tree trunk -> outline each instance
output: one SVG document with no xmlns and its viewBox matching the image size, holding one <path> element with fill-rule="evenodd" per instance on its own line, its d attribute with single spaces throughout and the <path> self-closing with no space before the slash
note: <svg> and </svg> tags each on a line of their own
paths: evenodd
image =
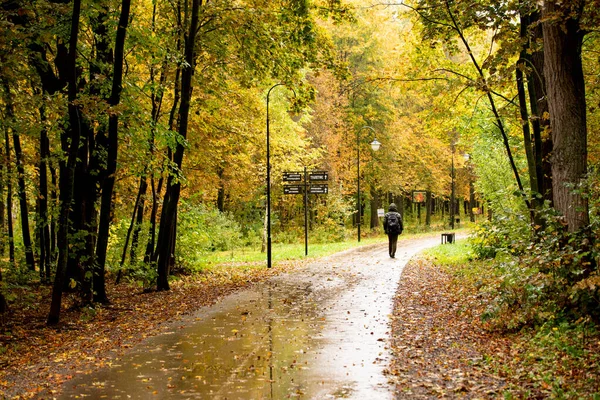
<svg viewBox="0 0 600 400">
<path fill-rule="evenodd" d="M 554 206 L 563 216 L 570 232 L 575 232 L 589 224 L 588 202 L 579 189 L 587 169 L 587 136 L 585 88 L 581 56 L 583 34 L 579 21 L 582 9 L 568 8 L 570 3 L 563 5 L 553 0 L 546 0 L 543 7 L 544 58 L 544 72 L 547 82 L 547 89 L 553 147 L 552 156 L 552 170 Z"/>
<path fill-rule="evenodd" d="M 40 115 L 42 127 L 40 134 L 40 151 L 39 174 L 39 219 L 40 264 L 40 271 L 43 272 L 43 281 L 49 281 L 51 274 L 51 265 L 52 261 L 51 254 L 50 235 L 48 205 L 48 186 L 47 161 L 50 155 L 50 146 L 45 126 L 46 118 L 43 105 L 40 109 Z"/>
<path fill-rule="evenodd" d="M 543 40 L 543 35 L 539 12 L 537 9 L 530 12 L 524 17 L 527 25 L 529 34 L 527 58 L 529 65 L 527 76 L 529 99 L 531 110 L 531 118 L 534 142 L 536 171 L 539 191 L 542 195 L 544 200 L 552 202 L 552 176 L 550 159 L 552 148 L 552 143 L 548 118 L 546 116 L 548 112 L 548 106 L 546 94 L 546 84 L 544 74 L 544 52 L 538 50 L 538 42 Z"/>
<path fill-rule="evenodd" d="M 35 264 L 29 222 L 28 208 L 25 183 L 25 173 L 22 158 L 23 158 L 19 134 L 13 129 L 13 139 L 15 154 L 15 160 L 17 172 L 18 192 L 20 207 L 20 212 L 22 231 L 23 244 L 25 249 L 26 263 L 29 270 L 35 270 Z M 7 121 L 15 121 L 14 112 L 14 106 L 7 79 L 2 79 L 2 83 L 5 94 Z"/>
<path fill-rule="evenodd" d="M 473 211 L 473 207 L 474 208 L 476 203 L 475 198 L 475 196 L 474 183 L 472 179 L 469 179 L 469 212 L 470 222 L 475 222 L 475 215 Z"/>
<path fill-rule="evenodd" d="M 152 196 L 152 209 L 150 219 L 149 233 L 144 260 L 148 262 L 151 260 L 156 260 L 155 254 L 156 234 L 156 219 L 158 211 L 158 196 L 161 192 L 164 179 L 160 177 L 157 189 L 154 178 L 151 178 Z M 179 63 L 175 73 L 173 103 L 169 115 L 169 129 L 174 132 L 175 129 L 177 111 L 181 93 L 180 79 L 181 77 L 181 67 Z M 179 51 L 181 41 L 177 40 L 177 48 Z M 168 189 L 165 193 L 164 205 L 168 191 Z M 180 10 L 180 5 L 178 1 L 178 10 Z M 170 153 L 168 159 L 171 160 L 171 156 Z"/>
<path fill-rule="evenodd" d="M 0 149 L 0 256 L 4 257 L 6 248 L 6 243 L 5 239 L 7 238 L 6 232 L 5 217 L 6 211 L 4 199 L 4 190 L 6 183 L 7 178 L 6 169 L 6 158 L 1 148 Z"/>
<path fill-rule="evenodd" d="M 96 253 L 94 280 L 94 300 L 103 303 L 108 303 L 105 284 L 105 271 L 106 257 L 113 200 L 113 191 L 117 166 L 118 144 L 118 135 L 119 113 L 111 113 L 109 117 L 108 138 L 108 150 L 106 166 L 106 178 L 103 185 Z M 124 46 L 129 18 L 131 0 L 123 0 L 121 6 L 121 12 L 116 35 L 114 56 L 113 79 L 109 106 L 114 107 L 119 104 L 122 90 L 124 51 Z"/>
<path fill-rule="evenodd" d="M 174 247 L 175 236 L 174 231 L 181 188 L 180 180 L 174 181 L 170 174 L 167 185 L 167 192 L 161 216 L 160 227 L 157 243 L 157 269 L 158 273 L 157 290 L 169 290 L 168 276 L 171 259 L 171 252 Z M 185 60 L 187 65 L 182 70 L 181 103 L 179 111 L 179 135 L 185 140 L 187 136 L 190 102 L 193 88 L 192 81 L 195 68 L 196 48 L 195 44 L 199 21 L 199 9 L 202 4 L 202 0 L 192 0 L 191 20 L 185 43 Z M 174 155 L 174 162 L 180 172 L 183 160 L 184 147 L 179 140 Z"/>
<path fill-rule="evenodd" d="M 5 129 L 5 175 L 7 192 L 6 195 L 7 220 L 7 224 L 9 251 L 9 260 L 11 265 L 15 266 L 15 256 L 14 233 L 12 213 L 13 206 L 12 203 L 13 192 L 12 194 L 12 170 L 11 165 L 9 133 L 8 126 Z"/>
<path fill-rule="evenodd" d="M 373 229 L 378 227 L 379 225 L 379 218 L 377 212 L 377 210 L 380 206 L 380 196 L 375 189 L 371 189 L 371 201 L 370 224 L 370 228 Z"/>
<path fill-rule="evenodd" d="M 155 181 L 153 177 L 151 177 L 152 201 L 152 209 L 151 209 L 148 239 L 144 258 L 144 262 L 149 262 L 154 259 L 154 249 L 156 241 L 156 220 L 158 212 L 158 194 L 160 194 L 162 187 L 163 178 L 159 179 L 159 184 L 157 189 Z"/>
<path fill-rule="evenodd" d="M 426 226 L 430 227 L 431 223 L 432 205 L 432 198 L 431 191 L 428 190 L 426 193 Z"/>
<path fill-rule="evenodd" d="M 225 191 L 224 184 L 224 178 L 223 180 L 224 171 L 223 167 L 218 167 L 217 174 L 217 175 L 219 179 L 219 184 L 217 194 L 217 200 L 216 202 L 217 208 L 220 212 L 224 212 Z"/>
<path fill-rule="evenodd" d="M 137 254 L 137 250 L 139 239 L 139 234 L 140 234 L 143 221 L 145 206 L 145 198 L 148 185 L 146 176 L 140 178 L 140 182 L 134 212 L 134 217 L 131 222 L 130 230 L 133 228 L 130 253 L 130 263 L 133 264 L 136 262 Z M 126 241 L 124 251 L 126 250 L 127 244 Z"/>
<path fill-rule="evenodd" d="M 80 138 L 80 117 L 81 111 L 75 102 L 77 98 L 77 69 L 76 65 L 81 5 L 81 0 L 74 0 L 71 21 L 71 27 L 67 65 L 68 65 L 68 103 L 70 147 L 67 156 L 67 161 L 62 163 L 61 167 L 60 192 L 61 201 L 58 225 L 59 229 L 57 237 L 58 251 L 59 253 L 50 309 L 47 322 L 50 326 L 59 322 L 63 290 L 69 253 L 68 232 L 69 211 L 73 194 L 73 179 Z"/>
<path fill-rule="evenodd" d="M 57 221 L 52 212 L 50 219 L 50 256 L 52 260 L 56 259 L 57 255 L 57 234 L 58 230 L 57 225 Z M 50 167 L 50 172 L 52 187 L 50 191 L 50 198 L 53 206 L 58 208 L 58 195 L 57 191 L 58 187 L 57 175 L 55 166 L 51 162 Z"/>
<path fill-rule="evenodd" d="M 139 218 L 140 212 L 143 217 L 143 207 L 141 213 L 139 210 L 139 205 L 141 201 L 143 194 L 141 190 L 139 190 L 136 199 L 133 209 L 132 218 L 126 235 L 125 242 L 123 248 L 118 272 L 115 283 L 119 285 L 122 274 L 122 272 L 125 262 L 128 244 L 133 230 L 135 226 L 136 214 L 137 214 Z M 135 259 L 135 253 L 133 250 L 133 241 L 132 246 L 131 263 L 134 263 Z"/>
<path fill-rule="evenodd" d="M 529 175 L 530 184 L 530 188 L 533 193 L 539 193 L 533 142 L 530 127 L 525 88 L 523 70 L 525 67 L 525 61 L 523 58 L 525 51 L 521 51 L 521 59 L 517 62 L 516 71 L 516 78 L 519 106 L 524 143 Z M 535 208 L 537 203 L 534 199 L 533 203 Z"/>
</svg>

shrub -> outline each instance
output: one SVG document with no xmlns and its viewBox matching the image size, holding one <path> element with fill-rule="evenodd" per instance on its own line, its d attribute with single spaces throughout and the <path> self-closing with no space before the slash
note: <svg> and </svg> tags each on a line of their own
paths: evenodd
<svg viewBox="0 0 600 400">
<path fill-rule="evenodd" d="M 498 224 L 483 226 L 477 236 L 474 247 L 476 254 L 481 257 L 497 252 L 503 252 L 511 256 L 507 261 L 495 264 L 501 275 L 501 280 L 494 300 L 490 304 L 484 318 L 492 320 L 500 327 L 513 330 L 528 324 L 539 324 L 560 315 L 572 320 L 589 315 L 597 319 L 600 315 L 600 304 L 599 297 L 600 279 L 597 268 L 598 250 L 597 246 L 593 246 L 593 238 L 599 231 L 595 222 L 587 229 L 573 233 L 567 231 L 560 216 L 550 208 L 546 208 L 540 215 L 544 221 L 543 226 L 536 226 L 527 233 L 511 231 L 507 225 Z"/>
<path fill-rule="evenodd" d="M 231 250 L 241 246 L 243 231 L 241 226 L 227 213 L 222 213 L 203 204 L 193 204 L 183 201 L 179 210 L 177 242 L 176 247 L 176 255 L 177 265 L 185 269 L 191 270 L 195 269 L 195 265 L 199 265 L 203 256 L 209 252 Z"/>
</svg>

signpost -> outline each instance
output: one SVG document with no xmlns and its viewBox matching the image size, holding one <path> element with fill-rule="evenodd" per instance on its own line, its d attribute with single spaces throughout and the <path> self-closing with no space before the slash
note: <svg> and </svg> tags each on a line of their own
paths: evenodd
<svg viewBox="0 0 600 400">
<path fill-rule="evenodd" d="M 328 185 L 326 184 L 311 184 L 309 187 L 309 193 L 314 194 L 328 194 Z"/>
<path fill-rule="evenodd" d="M 303 173 L 301 172 L 284 172 L 283 175 L 283 181 L 288 182 L 301 182 L 303 177 Z"/>
<path fill-rule="evenodd" d="M 310 181 L 328 181 L 328 172 L 326 171 L 314 171 L 309 174 L 309 177 Z"/>
<path fill-rule="evenodd" d="M 308 255 L 308 194 L 328 194 L 328 185 L 325 183 L 311 183 L 314 182 L 323 182 L 328 181 L 328 171 L 313 171 L 308 173 L 305 166 L 303 172 L 283 172 L 283 182 L 303 182 L 296 184 L 287 184 L 283 186 L 284 190 L 284 194 L 294 195 L 299 194 L 304 194 L 305 234 L 305 255 Z"/>
<path fill-rule="evenodd" d="M 304 185 L 284 185 L 284 194 L 302 194 L 304 191 Z"/>
</svg>

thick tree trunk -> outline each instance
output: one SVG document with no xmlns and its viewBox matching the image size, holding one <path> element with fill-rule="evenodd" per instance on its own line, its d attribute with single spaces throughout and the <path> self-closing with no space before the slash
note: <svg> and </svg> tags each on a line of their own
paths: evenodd
<svg viewBox="0 0 600 400">
<path fill-rule="evenodd" d="M 118 143 L 118 135 L 119 113 L 111 113 L 109 117 L 108 138 L 108 150 L 106 166 L 107 175 L 102 190 L 102 199 L 100 213 L 94 277 L 94 300 L 103 303 L 108 302 L 105 285 L 105 268 L 110 222 L 113 200 L 113 192 L 117 165 Z M 119 104 L 122 90 L 124 51 L 124 44 L 128 26 L 131 0 L 123 0 L 121 6 L 121 12 L 116 35 L 113 72 L 113 79 L 109 106 L 114 107 Z"/>
<path fill-rule="evenodd" d="M 539 11 L 536 9 L 524 17 L 526 23 L 528 27 L 529 42 L 526 60 L 528 61 L 529 65 L 527 77 L 529 100 L 531 111 L 531 119 L 534 141 L 536 173 L 537 177 L 539 194 L 540 192 L 545 200 L 552 202 L 552 175 L 550 159 L 552 148 L 552 143 L 549 124 L 549 121 L 546 116 L 548 112 L 548 106 L 546 94 L 546 84 L 544 74 L 544 52 L 539 50 L 538 42 L 543 39 L 542 25 L 539 22 L 540 18 Z"/>
<path fill-rule="evenodd" d="M 570 4 L 562 5 L 553 0 L 546 0 L 543 7 L 544 59 L 544 74 L 546 78 L 553 146 L 552 157 L 552 169 L 554 206 L 564 217 L 569 231 L 573 232 L 589 225 L 588 201 L 578 188 L 587 173 L 587 136 L 585 88 L 581 56 L 583 36 L 579 21 L 580 9 L 563 8 Z"/>
<path fill-rule="evenodd" d="M 160 227 L 157 243 L 157 269 L 158 273 L 157 290 L 169 290 L 168 275 L 172 254 L 170 254 L 174 246 L 175 237 L 174 236 L 178 204 L 181 188 L 180 180 L 174 181 L 171 174 L 167 186 L 167 192 L 161 216 Z M 199 21 L 199 9 L 202 4 L 202 0 L 192 0 L 191 20 L 185 43 L 185 60 L 187 65 L 182 71 L 181 104 L 179 111 L 179 134 L 184 140 L 187 136 L 190 102 L 193 88 L 192 81 L 195 68 L 195 42 Z M 178 141 L 173 161 L 179 170 L 181 170 L 184 152 L 184 146 Z"/>
<path fill-rule="evenodd" d="M 71 27 L 67 65 L 68 65 L 68 97 L 69 131 L 70 147 L 67 156 L 67 161 L 62 163 L 61 167 L 60 192 L 61 201 L 58 225 L 59 229 L 57 240 L 59 253 L 50 309 L 47 322 L 50 326 L 59 322 L 63 290 L 69 253 L 68 232 L 69 211 L 73 194 L 73 178 L 80 137 L 80 117 L 81 111 L 75 102 L 77 98 L 77 70 L 76 66 L 81 4 L 81 0 L 74 0 L 71 21 Z"/>
<path fill-rule="evenodd" d="M 371 189 L 370 194 L 371 194 L 370 215 L 370 228 L 373 229 L 378 227 L 379 225 L 379 219 L 377 214 L 377 210 L 380 206 L 380 196 L 375 189 Z"/>
</svg>

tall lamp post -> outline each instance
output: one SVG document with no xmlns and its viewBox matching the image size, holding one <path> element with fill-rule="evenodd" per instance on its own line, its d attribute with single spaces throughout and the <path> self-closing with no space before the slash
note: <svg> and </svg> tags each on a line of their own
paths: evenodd
<svg viewBox="0 0 600 400">
<path fill-rule="evenodd" d="M 451 188 L 450 211 L 450 223 L 451 229 L 455 229 L 455 179 L 454 156 L 454 145 L 452 145 L 452 153 L 451 176 Z"/>
<path fill-rule="evenodd" d="M 266 154 L 267 172 L 266 176 L 267 190 L 267 267 L 272 268 L 271 231 L 271 181 L 270 174 L 271 170 L 270 157 L 270 142 L 269 119 L 269 100 L 271 92 L 273 89 L 279 86 L 287 86 L 283 83 L 277 83 L 270 88 L 267 94 L 266 99 Z M 295 96 L 296 94 L 294 90 L 290 88 Z"/>
<path fill-rule="evenodd" d="M 378 151 L 381 145 L 381 143 L 376 139 L 375 134 L 375 130 L 370 126 L 364 126 L 357 131 L 357 224 L 358 230 L 357 234 L 359 243 L 361 239 L 361 201 L 360 178 L 360 132 L 364 129 L 369 129 L 373 132 L 374 140 L 370 144 L 373 150 L 374 151 Z"/>
</svg>

